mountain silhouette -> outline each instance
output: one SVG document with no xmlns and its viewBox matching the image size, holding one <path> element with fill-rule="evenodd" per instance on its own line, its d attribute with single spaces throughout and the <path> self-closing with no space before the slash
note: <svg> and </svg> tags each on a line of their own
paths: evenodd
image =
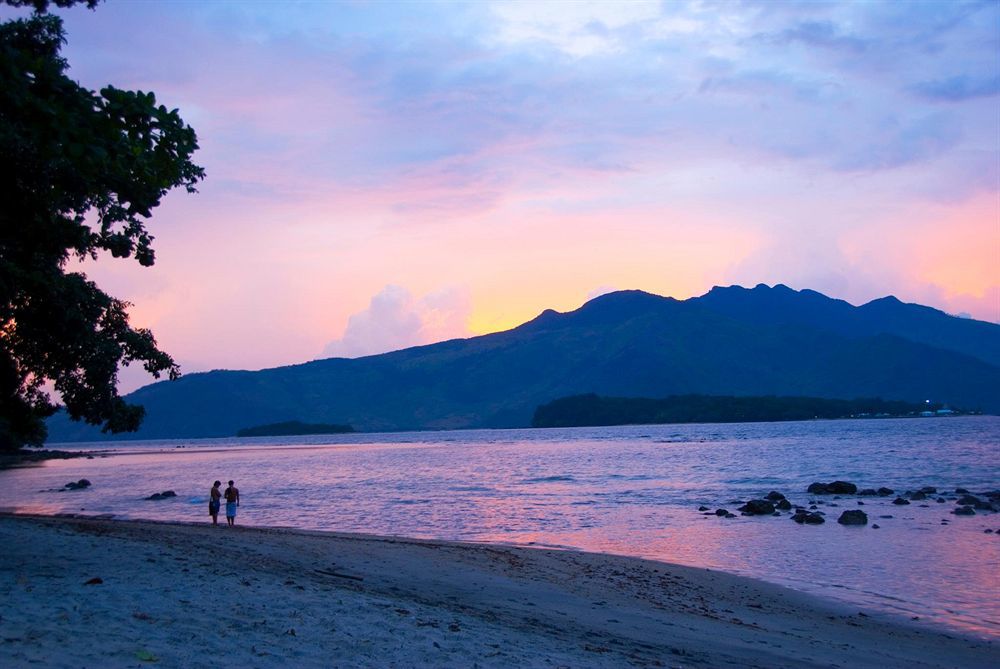
<svg viewBox="0 0 1000 669">
<path fill-rule="evenodd" d="M 762 286 L 717 288 L 702 296 L 682 301 L 638 291 L 622 291 L 603 295 L 566 314 L 548 310 L 513 330 L 353 359 L 335 358 L 258 371 L 216 371 L 186 375 L 175 382 L 157 382 L 127 396 L 148 410 L 142 429 L 123 438 L 228 437 L 249 426 L 286 421 L 347 424 L 364 431 L 529 426 L 535 407 L 561 397 L 589 393 L 618 397 L 664 397 L 677 394 L 803 396 L 833 398 L 877 397 L 907 401 L 930 400 L 1000 413 L 1000 325 L 946 315 L 941 311 L 887 297 L 857 307 L 810 290 Z M 49 421 L 50 442 L 108 438 L 95 429 L 58 415 Z"/>
</svg>

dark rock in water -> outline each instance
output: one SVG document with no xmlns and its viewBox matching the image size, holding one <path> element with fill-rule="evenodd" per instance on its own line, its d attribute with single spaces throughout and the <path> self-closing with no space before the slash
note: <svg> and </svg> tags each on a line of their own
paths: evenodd
<svg viewBox="0 0 1000 669">
<path fill-rule="evenodd" d="M 882 497 L 889 496 L 895 494 L 893 489 L 890 489 L 886 487 L 880 487 L 877 491 L 878 496 L 884 496 Z"/>
<path fill-rule="evenodd" d="M 839 481 L 835 481 L 827 485 L 828 493 L 839 494 L 856 494 L 858 487 L 854 484 L 849 482 Z"/>
<path fill-rule="evenodd" d="M 863 510 L 847 510 L 842 513 L 837 522 L 844 525 L 866 525 L 869 519 Z"/>
<path fill-rule="evenodd" d="M 738 510 L 750 515 L 769 515 L 774 513 L 775 509 L 773 504 L 766 500 L 758 499 L 760 500 L 749 500 L 745 505 L 741 506 Z"/>
<path fill-rule="evenodd" d="M 892 503 L 896 505 L 909 505 L 910 503 L 909 501 L 901 497 L 897 497 Z"/>
<path fill-rule="evenodd" d="M 944 503 L 946 502 L 945 498 L 941 497 L 938 497 L 936 500 L 937 503 Z"/>
<path fill-rule="evenodd" d="M 792 507 L 791 503 L 786 499 L 782 498 L 776 505 L 776 508 L 782 510 L 790 510 Z"/>
<path fill-rule="evenodd" d="M 785 497 L 782 493 L 775 491 L 770 491 L 764 498 L 770 501 L 777 501 L 785 499 Z"/>
<path fill-rule="evenodd" d="M 988 502 L 982 501 L 978 501 L 972 506 L 977 510 L 992 511 L 996 510 L 992 504 Z"/>
<path fill-rule="evenodd" d="M 958 494 L 967 494 L 970 492 L 966 489 L 960 487 L 955 489 L 955 493 Z"/>
<path fill-rule="evenodd" d="M 958 499 L 956 503 L 959 505 L 974 505 L 982 500 L 977 497 L 972 495 L 967 494 Z"/>
<path fill-rule="evenodd" d="M 809 506 L 809 509 L 813 509 L 814 510 L 818 508 L 817 505 L 813 504 Z"/>
<path fill-rule="evenodd" d="M 94 577 L 85 582 L 84 585 L 92 585 L 103 584 L 103 580 L 99 577 Z"/>
<path fill-rule="evenodd" d="M 879 493 L 875 489 L 869 488 L 865 489 L 859 490 L 858 495 L 865 496 L 875 496 Z"/>
<path fill-rule="evenodd" d="M 926 494 L 920 491 L 916 491 L 918 492 L 909 493 L 910 500 L 922 500 L 926 499 Z"/>
<path fill-rule="evenodd" d="M 877 524 L 872 524 L 871 527 L 873 529 L 880 529 L 880 526 Z"/>
<path fill-rule="evenodd" d="M 175 492 L 171 490 L 167 490 L 160 493 L 155 493 L 143 499 L 153 501 L 171 498 L 177 496 Z"/>
<path fill-rule="evenodd" d="M 970 506 L 963 506 L 955 509 L 952 513 L 956 515 L 966 516 L 975 515 L 975 510 Z"/>
<path fill-rule="evenodd" d="M 67 483 L 63 488 L 70 490 L 75 490 L 84 489 L 91 486 L 91 482 L 86 479 L 80 479 L 79 481 Z"/>
<path fill-rule="evenodd" d="M 828 506 L 833 507 L 839 507 L 839 504 L 831 502 L 831 503 L 828 504 Z"/>
<path fill-rule="evenodd" d="M 892 519 L 895 517 L 892 515 L 880 515 L 879 517 L 883 519 Z"/>
<path fill-rule="evenodd" d="M 723 508 L 720 508 L 715 511 L 715 515 L 721 517 L 723 517 L 729 515 L 729 511 L 728 510 Z"/>
<path fill-rule="evenodd" d="M 932 494 L 937 493 L 937 488 L 933 486 L 925 486 L 920 488 L 919 492 L 926 494 Z"/>
<path fill-rule="evenodd" d="M 862 506 L 866 504 L 863 501 L 859 500 L 857 501 L 857 505 Z"/>
<path fill-rule="evenodd" d="M 922 504 L 918 506 L 921 508 L 930 508 L 928 504 Z"/>
<path fill-rule="evenodd" d="M 705 506 L 699 506 L 698 509 L 698 511 L 708 511 L 709 509 L 709 507 Z"/>
<path fill-rule="evenodd" d="M 986 529 L 985 528 L 984 533 L 990 534 L 988 533 L 993 533 L 993 530 L 991 529 Z"/>
<path fill-rule="evenodd" d="M 732 513 L 727 513 L 725 517 L 725 518 L 729 519 L 736 518 L 736 515 Z"/>
<path fill-rule="evenodd" d="M 805 516 L 804 523 L 807 524 L 816 525 L 825 523 L 825 520 L 821 514 L 817 513 L 812 513 Z"/>
<path fill-rule="evenodd" d="M 855 494 L 857 491 L 857 486 L 852 483 L 841 481 L 835 481 L 828 484 L 818 482 L 814 482 L 807 488 L 807 492 L 813 494 Z"/>
</svg>

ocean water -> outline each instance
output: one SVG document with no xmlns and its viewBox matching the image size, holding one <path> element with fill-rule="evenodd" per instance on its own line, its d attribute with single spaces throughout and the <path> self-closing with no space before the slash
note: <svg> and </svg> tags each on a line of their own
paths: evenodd
<svg viewBox="0 0 1000 669">
<path fill-rule="evenodd" d="M 953 515 L 956 486 L 975 491 L 1000 489 L 1000 417 L 954 417 L 946 418 L 520 430 L 490 430 L 272 438 L 102 443 L 64 446 L 106 451 L 107 457 L 47 462 L 39 466 L 0 471 L 0 509 L 28 513 L 113 514 L 118 517 L 207 522 L 207 496 L 212 481 L 235 479 L 242 495 L 238 523 L 592 550 L 643 557 L 740 573 L 870 608 L 928 620 L 980 636 L 1000 639 L 1000 514 L 980 512 L 968 518 Z M 760 496 L 777 489 L 797 504 L 819 499 L 828 521 L 820 526 L 797 525 L 788 516 L 720 518 L 699 513 L 699 505 L 736 511 L 738 501 Z M 804 491 L 811 481 L 851 480 L 862 488 L 887 486 L 901 492 L 933 484 L 946 497 L 896 507 L 890 498 L 811 496 Z M 836 524 L 840 511 L 859 508 L 869 515 L 868 527 L 849 527 Z M 58 492 L 64 483 L 84 477 L 94 484 L 87 490 Z M 145 496 L 171 488 L 179 495 L 166 501 L 143 501 Z"/>
</svg>

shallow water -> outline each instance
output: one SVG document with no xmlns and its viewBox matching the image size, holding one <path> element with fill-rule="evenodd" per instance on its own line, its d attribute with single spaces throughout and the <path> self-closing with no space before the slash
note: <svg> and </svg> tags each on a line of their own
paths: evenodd
<svg viewBox="0 0 1000 669">
<path fill-rule="evenodd" d="M 931 484 L 950 494 L 957 485 L 974 491 L 1000 489 L 1000 417 L 952 418 L 523 430 L 491 430 L 75 445 L 71 447 L 111 450 L 113 457 L 46 462 L 44 466 L 0 471 L 0 509 L 38 513 L 109 513 L 128 518 L 207 521 L 207 495 L 212 479 L 235 479 L 242 495 L 239 523 L 474 541 L 506 542 L 610 552 L 727 570 L 877 609 L 937 622 L 982 636 L 1000 638 L 1000 513 L 955 517 L 953 500 L 938 504 L 933 498 L 901 507 L 886 498 L 816 497 L 803 492 L 811 481 L 849 480 L 863 487 L 887 486 L 901 492 Z M 736 501 L 764 495 L 770 490 L 782 491 L 794 504 L 821 498 L 828 521 L 822 526 L 800 526 L 784 517 L 722 519 L 697 512 L 698 505 L 736 509 Z M 842 510 L 860 507 L 870 515 L 868 527 L 844 527 L 834 522 Z M 87 491 L 52 491 L 80 477 L 94 483 Z M 167 501 L 143 501 L 143 497 L 170 488 L 179 496 Z"/>
</svg>

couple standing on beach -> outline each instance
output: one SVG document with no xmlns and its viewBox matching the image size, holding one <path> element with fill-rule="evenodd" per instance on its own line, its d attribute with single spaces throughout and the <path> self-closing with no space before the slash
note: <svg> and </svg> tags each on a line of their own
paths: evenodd
<svg viewBox="0 0 1000 669">
<path fill-rule="evenodd" d="M 214 526 L 218 524 L 217 519 L 221 504 L 221 498 L 224 496 L 226 500 L 226 517 L 228 526 L 232 527 L 235 523 L 235 519 L 240 500 L 239 490 L 235 486 L 231 479 L 228 483 L 228 488 L 222 493 L 219 489 L 221 482 L 216 480 L 210 492 L 209 513 L 212 518 Z"/>
</svg>

